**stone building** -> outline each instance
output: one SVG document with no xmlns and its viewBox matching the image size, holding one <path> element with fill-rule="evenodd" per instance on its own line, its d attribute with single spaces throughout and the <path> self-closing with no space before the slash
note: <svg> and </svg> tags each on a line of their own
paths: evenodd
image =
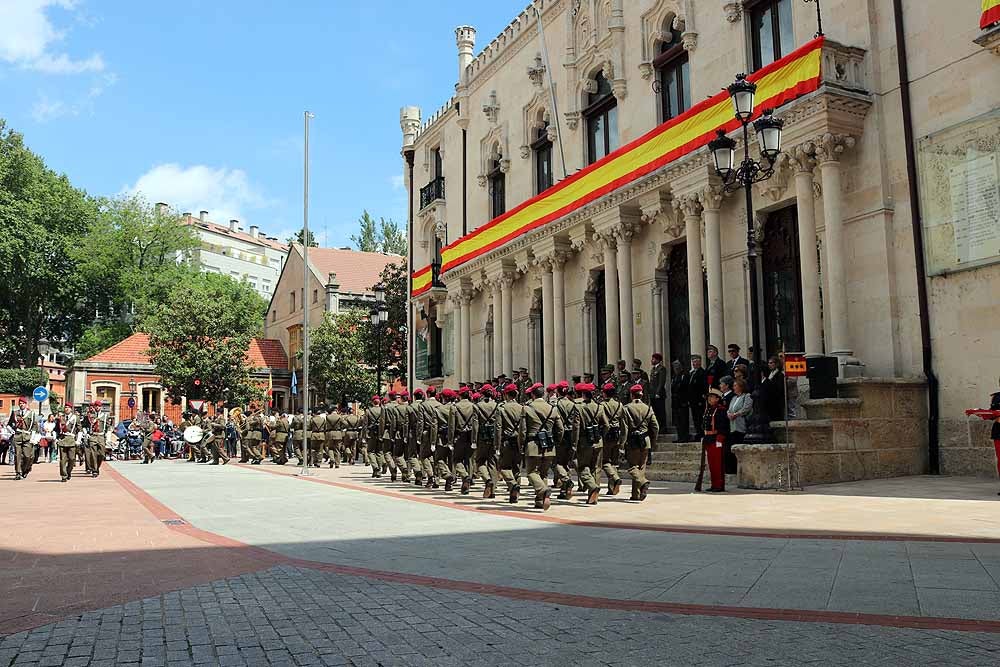
<svg viewBox="0 0 1000 667">
<path fill-rule="evenodd" d="M 301 382 L 302 362 L 300 353 L 303 347 L 303 309 L 308 301 L 310 329 L 321 324 L 326 312 L 336 313 L 343 309 L 354 308 L 369 310 L 376 300 L 372 288 L 379 282 L 382 271 L 390 264 L 401 264 L 405 259 L 398 255 L 356 251 L 349 248 L 309 248 L 309 294 L 304 293 L 303 249 L 301 245 L 294 243 L 269 304 L 264 329 L 265 338 L 277 339 L 288 353 L 288 371 L 295 369 Z"/>
<path fill-rule="evenodd" d="M 264 234 L 257 225 L 251 225 L 245 231 L 239 220 L 233 219 L 224 225 L 210 221 L 207 217 L 209 212 L 202 210 L 197 217 L 188 212 L 181 213 L 181 223 L 192 226 L 199 239 L 200 244 L 194 255 L 202 271 L 227 275 L 239 281 L 244 280 L 265 299 L 271 298 L 288 254 L 288 246 L 275 237 Z M 157 203 L 157 210 L 166 211 L 170 208 L 164 203 Z"/>
<path fill-rule="evenodd" d="M 969 440 L 963 408 L 984 405 L 1000 374 L 1000 193 L 1000 62 L 994 28 L 980 29 L 978 3 L 902 2 L 847 0 L 822 2 L 824 39 L 816 42 L 818 4 L 787 0 L 537 0 L 475 55 L 475 28 L 457 28 L 458 74 L 454 97 L 427 116 L 414 106 L 401 109 L 402 149 L 411 205 L 412 353 L 417 383 L 452 385 L 528 366 L 533 378 L 549 383 L 621 358 L 647 361 L 655 350 L 683 362 L 708 344 L 749 346 L 747 219 L 743 191 L 725 193 L 705 144 L 720 125 L 742 144 L 727 97 L 713 98 L 741 72 L 756 73 L 762 92 L 786 84 L 774 115 L 784 120 L 783 147 L 771 178 L 751 188 L 760 304 L 759 337 L 766 355 L 784 351 L 837 357 L 840 374 L 840 394 L 830 402 L 804 400 L 807 419 L 780 434 L 798 442 L 802 478 L 827 481 L 928 471 L 987 473 L 995 468 L 982 430 Z M 816 63 L 818 78 L 798 78 Z"/>
</svg>

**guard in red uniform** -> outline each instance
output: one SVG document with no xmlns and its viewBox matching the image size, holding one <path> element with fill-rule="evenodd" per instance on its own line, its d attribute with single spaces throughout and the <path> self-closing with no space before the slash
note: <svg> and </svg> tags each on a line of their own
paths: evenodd
<svg viewBox="0 0 1000 667">
<path fill-rule="evenodd" d="M 722 393 L 719 389 L 711 388 L 707 396 L 707 404 L 703 420 L 704 435 L 702 441 L 704 454 L 707 459 L 711 477 L 711 485 L 710 492 L 725 492 L 724 447 L 724 442 L 730 431 L 730 424 L 726 410 L 721 401 Z M 696 489 L 700 491 L 701 475 Z"/>
</svg>

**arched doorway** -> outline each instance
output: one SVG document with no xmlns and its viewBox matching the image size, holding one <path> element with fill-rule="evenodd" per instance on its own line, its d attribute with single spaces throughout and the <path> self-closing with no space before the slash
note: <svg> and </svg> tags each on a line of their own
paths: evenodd
<svg viewBox="0 0 1000 667">
<path fill-rule="evenodd" d="M 688 367 L 690 356 L 690 330 L 686 243 L 679 243 L 670 247 L 665 271 L 667 278 L 667 290 L 668 332 L 671 361 L 679 360 L 684 368 Z"/>
</svg>

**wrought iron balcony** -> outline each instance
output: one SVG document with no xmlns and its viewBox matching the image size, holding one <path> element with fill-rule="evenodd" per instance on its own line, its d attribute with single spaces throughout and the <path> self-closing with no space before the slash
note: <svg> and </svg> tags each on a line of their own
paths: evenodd
<svg viewBox="0 0 1000 667">
<path fill-rule="evenodd" d="M 431 273 L 432 275 L 431 288 L 444 288 L 447 286 L 440 280 L 441 268 L 442 265 L 440 260 L 436 260 L 431 263 Z"/>
<path fill-rule="evenodd" d="M 445 180 L 443 176 L 439 176 L 431 181 L 420 190 L 420 209 L 422 210 L 435 201 L 440 200 L 444 200 L 445 196 Z"/>
</svg>

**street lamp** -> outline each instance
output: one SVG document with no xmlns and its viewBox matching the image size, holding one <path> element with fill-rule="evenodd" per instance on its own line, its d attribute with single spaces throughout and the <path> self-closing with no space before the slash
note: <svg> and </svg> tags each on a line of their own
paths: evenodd
<svg viewBox="0 0 1000 667">
<path fill-rule="evenodd" d="M 137 386 L 134 377 L 130 377 L 128 384 L 130 393 L 130 397 L 133 401 L 132 408 L 132 415 L 134 418 L 136 409 L 136 402 L 135 400 L 136 396 L 136 388 Z"/>
<path fill-rule="evenodd" d="M 756 134 L 762 159 L 758 161 L 750 157 L 750 138 L 749 127 L 754 114 L 756 84 L 747 80 L 745 74 L 738 74 L 734 83 L 727 87 L 733 106 L 734 115 L 741 125 L 743 137 L 744 159 L 739 165 L 735 165 L 736 142 L 722 130 L 717 130 L 717 137 L 708 143 L 708 147 L 713 157 L 716 173 L 723 181 L 725 193 L 743 188 L 745 192 L 750 303 L 750 342 L 755 373 L 760 373 L 762 366 L 761 345 L 759 339 L 759 319 L 758 280 L 756 259 L 758 255 L 755 234 L 751 185 L 768 179 L 774 174 L 774 165 L 781 150 L 781 136 L 783 121 L 773 117 L 773 109 L 764 109 L 761 117 L 752 123 Z M 763 438 L 768 430 L 767 426 L 757 423 L 760 428 L 754 429 L 752 424 L 748 430 Z M 754 439 L 749 432 L 748 439 Z"/>
</svg>

